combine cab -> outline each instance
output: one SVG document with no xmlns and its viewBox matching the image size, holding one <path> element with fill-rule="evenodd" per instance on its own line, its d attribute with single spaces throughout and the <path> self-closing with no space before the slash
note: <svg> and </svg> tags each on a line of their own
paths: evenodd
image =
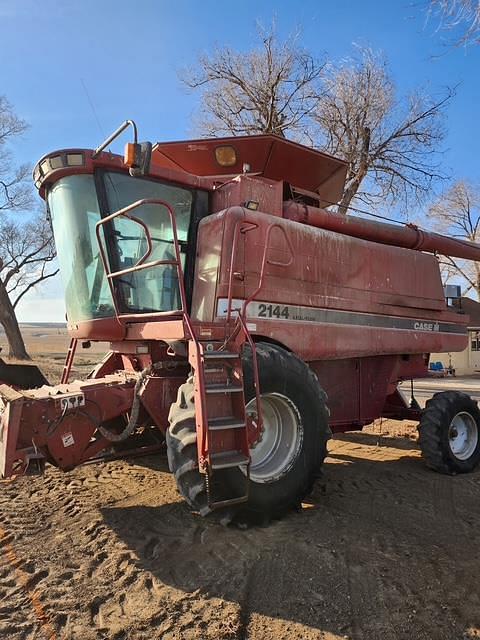
<svg viewBox="0 0 480 640">
<path fill-rule="evenodd" d="M 332 432 L 359 429 L 379 417 L 420 420 L 420 442 L 427 465 L 443 473 L 469 472 L 480 462 L 479 411 L 470 397 L 453 391 L 435 395 L 422 415 L 416 403 L 407 404 L 397 388 L 400 381 L 427 376 L 429 353 L 460 351 L 467 345 L 467 317 L 445 303 L 436 253 L 479 260 L 480 247 L 406 226 L 382 224 L 326 211 L 323 207 L 341 198 L 347 166 L 339 160 L 272 135 L 155 144 L 136 142 L 127 145 L 124 159 L 103 149 L 130 124 L 129 120 L 96 150 L 68 149 L 46 155 L 35 168 L 35 183 L 51 217 L 65 291 L 71 345 L 61 385 L 51 386 L 39 374 L 23 386 L 5 370 L 1 388 L 0 473 L 5 476 L 43 470 L 46 461 L 67 471 L 153 425 L 165 436 L 169 462 L 180 491 L 190 506 L 204 516 L 214 510 L 240 517 L 278 517 L 299 503 L 310 489 L 326 455 L 326 444 Z M 77 340 L 110 342 L 110 352 L 85 381 L 68 382 Z"/>
</svg>

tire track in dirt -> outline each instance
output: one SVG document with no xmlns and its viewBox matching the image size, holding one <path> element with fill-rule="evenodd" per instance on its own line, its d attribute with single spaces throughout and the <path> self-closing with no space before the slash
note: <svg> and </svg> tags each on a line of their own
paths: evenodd
<svg viewBox="0 0 480 640">
<path fill-rule="evenodd" d="M 212 525 L 216 533 L 214 542 L 209 538 L 212 524 L 202 522 L 192 525 L 192 517 L 182 505 L 174 505 L 164 513 L 162 518 L 155 517 L 155 512 L 150 508 L 133 507 L 133 511 L 129 512 L 130 507 L 118 502 L 113 507 L 104 510 L 104 515 L 110 526 L 114 529 L 119 527 L 129 547 L 134 549 L 137 562 L 144 571 L 148 573 L 151 586 L 156 585 L 158 598 L 162 600 L 166 611 L 172 608 L 169 605 L 171 587 L 166 589 L 165 584 L 178 585 L 175 596 L 177 603 L 179 598 L 189 600 L 191 594 L 195 594 L 195 606 L 187 616 L 188 626 L 202 627 L 204 618 L 212 615 L 212 609 L 224 609 L 226 604 L 221 601 L 228 598 L 231 592 L 237 589 L 239 568 L 235 554 L 235 548 L 228 544 L 226 549 L 222 539 L 223 529 L 219 531 L 217 526 Z M 218 613 L 218 621 L 223 623 L 218 631 L 218 637 L 234 637 L 232 631 L 237 629 L 238 605 L 228 605 L 228 616 Z M 161 606 L 155 618 L 161 619 Z M 163 622 L 168 622 L 170 614 L 166 614 Z M 228 589 L 225 589 L 225 579 L 229 580 Z M 227 556 L 230 564 L 227 570 L 226 563 Z M 227 626 L 227 634 L 220 629 Z M 182 628 L 186 623 L 183 619 L 181 623 Z"/>
<path fill-rule="evenodd" d="M 48 520 L 48 530 L 52 532 L 57 553 L 55 560 L 58 565 L 58 571 L 54 568 L 50 575 L 48 592 L 42 595 L 44 608 L 53 611 L 52 617 L 64 636 L 69 636 L 70 618 L 75 618 L 75 594 L 80 583 L 87 579 L 95 592 L 97 586 L 106 593 L 100 600 L 108 601 L 111 597 L 111 588 L 107 590 L 102 575 L 108 572 L 108 561 L 118 553 L 122 572 L 120 583 L 121 588 L 134 584 L 136 577 L 133 573 L 138 572 L 133 561 L 122 545 L 111 554 L 111 536 L 95 504 L 103 504 L 128 494 L 132 489 L 132 478 L 138 481 L 137 488 L 141 490 L 150 482 L 145 482 L 148 472 L 138 468 L 132 471 L 125 465 L 100 470 L 87 467 L 75 473 L 72 480 L 55 470 L 49 470 L 50 474 L 44 478 L 24 478 L 20 483 L 1 494 L 0 503 L 1 521 L 16 533 L 12 536 L 19 542 L 28 541 L 34 545 L 26 551 L 29 557 L 35 556 L 35 567 L 43 559 L 47 566 L 51 565 L 48 557 L 42 557 L 39 521 Z M 15 584 L 9 581 L 2 592 L 3 598 L 11 602 Z M 109 617 L 101 610 L 99 618 L 92 621 L 101 634 L 104 619 Z M 76 562 L 71 559 L 84 556 L 89 559 Z M 18 637 L 29 637 L 29 633 L 36 634 L 35 629 Z M 21 611 L 21 603 L 17 602 L 15 610 Z M 94 630 L 90 637 L 100 637 Z M 119 615 L 125 614 L 120 606 L 118 611 Z M 110 586 L 117 582 L 113 579 L 109 579 Z M 98 602 L 93 596 L 92 607 Z M 158 479 L 153 476 L 150 485 Z M 4 614 L 9 617 L 11 612 L 7 610 Z M 43 577 L 44 571 L 36 574 Z"/>
<path fill-rule="evenodd" d="M 478 573 L 480 558 L 478 545 L 480 476 L 444 478 L 424 470 L 413 442 L 366 433 L 334 439 L 323 479 L 317 482 L 307 508 L 265 528 L 245 530 L 225 528 L 191 515 L 178 497 L 175 486 L 162 461 L 118 461 L 80 468 L 67 475 L 50 468 L 45 478 L 26 478 L 15 484 L 0 486 L 0 524 L 8 521 L 15 550 L 39 593 L 39 600 L 61 640 L 194 640 L 248 640 L 368 640 L 373 639 L 460 640 L 468 630 L 480 628 Z M 41 629 L 26 596 L 16 582 L 12 567 L 0 563 L 0 636 L 13 640 L 39 640 Z"/>
<path fill-rule="evenodd" d="M 13 570 L 16 585 L 19 585 L 21 595 L 27 598 L 30 606 L 37 620 L 42 632 L 48 640 L 56 640 L 56 634 L 49 617 L 40 601 L 39 594 L 37 587 L 40 582 L 49 575 L 49 570 L 44 570 L 38 571 L 32 574 L 28 572 L 24 562 L 18 556 L 11 542 L 13 536 L 0 526 L 0 547 L 2 554 L 2 566 L 6 562 Z M 5 611 L 8 612 L 8 606 Z"/>
<path fill-rule="evenodd" d="M 143 617 L 149 618 L 154 582 L 150 579 L 142 575 L 136 565 L 133 555 L 126 545 L 115 538 L 103 519 L 99 507 L 116 501 L 133 491 L 138 495 L 154 482 L 154 477 L 149 477 L 149 472 L 123 464 L 111 466 L 107 465 L 101 470 L 87 476 L 84 483 L 86 490 L 83 495 L 92 496 L 96 508 L 81 506 L 75 497 L 63 502 L 63 513 L 59 518 L 59 525 L 66 515 L 79 524 L 83 523 L 81 534 L 74 543 L 75 555 L 80 555 L 82 550 L 85 559 L 81 562 L 75 577 L 85 584 L 89 586 L 90 598 L 85 602 L 86 612 L 84 617 L 88 616 L 94 637 L 107 637 L 121 635 L 131 619 L 142 618 L 137 607 L 133 608 L 126 596 L 127 592 L 132 595 L 134 600 L 142 603 Z M 86 514 L 90 515 L 85 527 Z"/>
<path fill-rule="evenodd" d="M 35 558 L 24 552 L 24 545 L 28 545 L 30 538 L 38 534 L 39 519 L 33 504 L 24 504 L 20 494 L 16 494 L 14 484 L 1 482 L 0 487 L 0 637 L 10 638 L 15 633 L 23 640 L 28 640 L 35 637 L 39 628 L 45 637 L 54 639 L 51 611 L 42 603 L 42 595 L 48 581 L 50 569 L 39 565 Z M 27 486 L 24 479 L 20 482 Z"/>
<path fill-rule="evenodd" d="M 469 507 L 464 511 L 460 508 L 464 499 L 473 496 L 470 487 L 475 476 L 452 478 L 414 469 L 413 458 L 398 477 L 390 473 L 379 475 L 374 468 L 373 459 L 381 460 L 382 456 L 373 456 L 369 451 L 368 460 L 362 471 L 368 471 L 383 487 L 374 493 L 379 504 L 370 518 L 377 518 L 376 526 L 371 526 L 373 544 L 370 559 L 374 556 L 381 579 L 378 584 L 380 596 L 390 614 L 393 637 L 430 639 L 434 637 L 447 638 L 464 638 L 465 623 L 473 618 L 478 621 L 479 604 L 478 600 L 479 586 L 470 582 L 469 568 L 457 546 L 462 541 L 474 521 L 479 526 L 478 508 L 468 500 Z M 459 585 L 461 594 L 459 598 L 460 607 L 451 606 L 452 594 L 459 594 Z M 471 558 L 478 567 L 480 557 L 476 551 Z M 366 496 L 357 495 L 358 504 L 366 503 Z M 356 636 L 362 637 L 361 632 L 357 630 Z M 390 457 L 386 450 L 385 461 Z M 478 492 L 475 501 L 478 506 Z M 468 606 L 461 606 L 467 600 Z M 364 479 L 361 472 L 360 482 Z M 464 516 L 470 514 L 469 520 Z"/>
<path fill-rule="evenodd" d="M 377 558 L 378 554 L 376 531 L 376 524 L 378 520 L 378 513 L 391 498 L 388 483 L 380 482 L 374 478 L 361 474 L 360 478 L 353 480 L 352 484 L 357 495 L 357 504 L 354 513 L 348 513 L 349 517 L 345 519 L 345 512 L 334 510 L 332 514 L 332 525 L 341 544 L 337 565 L 344 584 L 344 589 L 348 594 L 350 612 L 348 629 L 350 637 L 360 640 L 393 640 L 398 637 L 390 615 L 390 610 L 385 598 L 385 586 L 381 569 L 378 562 L 372 562 L 372 558 Z M 349 543 L 352 530 L 358 533 L 356 544 Z M 383 455 L 378 451 L 372 459 L 383 460 Z"/>
</svg>

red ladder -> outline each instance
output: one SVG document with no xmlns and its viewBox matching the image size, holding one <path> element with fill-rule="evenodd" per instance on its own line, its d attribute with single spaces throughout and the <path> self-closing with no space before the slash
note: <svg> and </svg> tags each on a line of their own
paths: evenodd
<svg viewBox="0 0 480 640">
<path fill-rule="evenodd" d="M 213 509 L 248 501 L 249 468 L 250 462 L 247 419 L 245 404 L 241 350 L 244 340 L 237 335 L 237 339 L 221 343 L 202 343 L 192 340 L 189 344 L 189 360 L 194 372 L 195 406 L 198 456 L 200 472 L 206 474 L 206 484 L 209 507 Z M 245 480 L 243 488 L 237 496 L 226 495 L 222 480 L 225 470 L 237 467 L 243 472 Z"/>
</svg>

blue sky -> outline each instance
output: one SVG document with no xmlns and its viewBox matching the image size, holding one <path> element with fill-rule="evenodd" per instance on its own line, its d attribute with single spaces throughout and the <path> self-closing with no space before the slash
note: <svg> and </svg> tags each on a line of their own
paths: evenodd
<svg viewBox="0 0 480 640">
<path fill-rule="evenodd" d="M 215 44 L 226 44 L 239 49 L 248 49 L 255 40 L 256 20 L 268 25 L 275 16 L 279 36 L 287 35 L 298 26 L 303 26 L 303 44 L 318 56 L 338 60 L 351 54 L 353 43 L 367 44 L 386 53 L 393 75 L 402 93 L 420 85 L 436 93 L 446 86 L 459 85 L 457 97 L 449 108 L 444 163 L 451 175 L 479 181 L 480 115 L 480 47 L 446 48 L 434 23 L 427 21 L 423 7 L 428 0 L 309 1 L 283 2 L 244 0 L 240 3 L 204 1 L 104 0 L 0 0 L 0 94 L 6 95 L 17 111 L 32 126 L 14 149 L 17 161 L 34 163 L 44 153 L 63 147 L 93 147 L 127 117 L 137 120 L 141 139 L 162 140 L 190 137 L 192 116 L 198 99 L 181 87 L 177 77 L 177 68 L 194 63 L 197 53 L 210 50 Z M 19 319 L 25 321 L 56 321 L 64 318 L 61 282 L 56 278 L 27 297 L 19 310 Z"/>
</svg>

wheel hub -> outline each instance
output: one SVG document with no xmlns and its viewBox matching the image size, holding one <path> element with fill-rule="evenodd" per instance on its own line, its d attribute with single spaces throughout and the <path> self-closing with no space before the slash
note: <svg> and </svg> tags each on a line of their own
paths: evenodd
<svg viewBox="0 0 480 640">
<path fill-rule="evenodd" d="M 467 460 L 475 451 L 479 442 L 478 427 L 476 421 L 468 412 L 458 412 L 451 421 L 448 435 L 449 441 L 449 446 L 452 453 L 458 460 Z"/>
<path fill-rule="evenodd" d="M 262 441 L 264 430 L 264 426 L 259 424 L 259 419 L 258 414 L 256 410 L 250 410 L 247 414 L 247 430 L 248 444 L 250 449 L 254 449 L 258 443 Z"/>
<path fill-rule="evenodd" d="M 246 406 L 248 433 L 251 459 L 250 472 L 250 477 L 253 482 L 266 483 L 275 481 L 287 473 L 297 458 L 303 439 L 303 428 L 300 415 L 294 403 L 281 393 L 262 394 L 260 399 L 263 425 L 259 427 L 256 399 L 252 399 Z"/>
</svg>

